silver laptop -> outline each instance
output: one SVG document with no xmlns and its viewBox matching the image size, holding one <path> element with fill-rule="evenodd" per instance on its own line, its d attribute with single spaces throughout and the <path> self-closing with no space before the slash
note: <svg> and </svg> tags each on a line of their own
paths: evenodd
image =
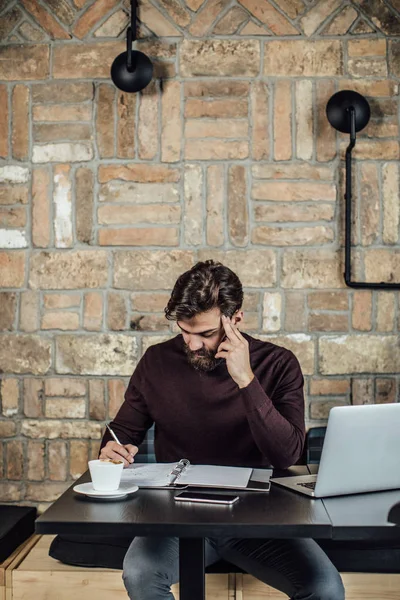
<svg viewBox="0 0 400 600">
<path fill-rule="evenodd" d="M 328 423 L 320 461 L 318 475 L 291 476 L 284 478 L 271 478 L 270 482 L 309 496 L 324 497 L 400 488 L 400 403 L 336 407 L 332 408 L 329 414 Z"/>
</svg>

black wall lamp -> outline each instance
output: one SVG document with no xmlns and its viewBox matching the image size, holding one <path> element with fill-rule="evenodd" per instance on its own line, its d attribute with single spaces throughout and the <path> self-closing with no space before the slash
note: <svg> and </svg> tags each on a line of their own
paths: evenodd
<svg viewBox="0 0 400 600">
<path fill-rule="evenodd" d="M 354 91 L 348 90 L 343 90 L 334 94 L 327 103 L 326 112 L 328 120 L 333 127 L 341 132 L 350 134 L 350 142 L 346 150 L 345 162 L 346 166 L 345 217 L 345 267 L 344 278 L 347 286 L 355 288 L 390 289 L 400 289 L 400 283 L 370 282 L 358 282 L 352 281 L 351 272 L 351 211 L 352 189 L 351 183 L 352 175 L 351 153 L 356 143 L 356 132 L 360 131 L 368 124 L 370 117 L 370 107 L 368 101 L 360 94 Z"/>
<path fill-rule="evenodd" d="M 127 30 L 127 51 L 118 55 L 113 62 L 111 69 L 111 77 L 116 87 L 126 92 L 133 93 L 140 91 L 146 87 L 151 82 L 153 71 L 153 65 L 150 59 L 142 52 L 132 50 L 132 43 L 136 40 L 137 0 L 131 0 L 131 23 Z"/>
</svg>

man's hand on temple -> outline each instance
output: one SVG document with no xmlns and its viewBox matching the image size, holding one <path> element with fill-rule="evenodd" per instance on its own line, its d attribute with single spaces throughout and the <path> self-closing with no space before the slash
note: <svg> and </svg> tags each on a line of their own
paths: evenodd
<svg viewBox="0 0 400 600">
<path fill-rule="evenodd" d="M 235 325 L 230 321 L 228 317 L 222 316 L 222 323 L 226 334 L 226 338 L 219 346 L 217 351 L 216 358 L 225 358 L 228 371 L 232 378 L 240 388 L 246 387 L 255 378 L 251 368 L 250 361 L 249 346 L 247 341 L 241 334 Z"/>
<path fill-rule="evenodd" d="M 101 450 L 99 459 L 105 459 L 107 458 L 115 460 L 119 460 L 123 459 L 125 467 L 134 462 L 134 457 L 138 451 L 138 447 L 131 444 L 121 445 L 111 439 Z"/>
</svg>

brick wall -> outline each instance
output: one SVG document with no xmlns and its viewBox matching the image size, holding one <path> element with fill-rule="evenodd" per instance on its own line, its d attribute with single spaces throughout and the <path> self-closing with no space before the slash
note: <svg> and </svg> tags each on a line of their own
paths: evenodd
<svg viewBox="0 0 400 600">
<path fill-rule="evenodd" d="M 131 371 L 148 345 L 174 335 L 174 327 L 163 318 L 163 310 L 176 277 L 200 259 L 217 258 L 237 271 L 244 284 L 247 331 L 292 349 L 300 360 L 306 378 L 307 424 L 324 424 L 332 405 L 397 401 L 399 394 L 399 293 L 346 289 L 343 280 L 343 153 L 348 139 L 335 133 L 325 118 L 325 104 L 335 90 L 351 88 L 368 96 L 373 118 L 360 136 L 354 153 L 354 252 L 357 277 L 378 281 L 400 282 L 398 88 L 400 73 L 400 0 L 147 0 L 140 3 L 139 49 L 151 56 L 157 76 L 140 95 L 119 92 L 108 77 L 113 58 L 124 50 L 129 0 L 3 0 L 0 9 L 0 344 L 0 501 L 47 504 L 85 470 L 88 457 L 96 456 L 104 422 L 117 412 Z"/>
</svg>

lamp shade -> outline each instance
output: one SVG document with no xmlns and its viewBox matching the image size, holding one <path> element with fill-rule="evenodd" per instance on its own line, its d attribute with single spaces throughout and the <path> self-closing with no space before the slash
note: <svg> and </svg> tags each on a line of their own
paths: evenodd
<svg viewBox="0 0 400 600">
<path fill-rule="evenodd" d="M 111 78 L 116 86 L 123 91 L 131 93 L 139 92 L 149 84 L 152 78 L 153 70 L 153 65 L 150 59 L 142 52 L 132 50 L 131 54 L 132 60 L 132 69 L 128 70 L 128 52 L 124 52 L 118 55 L 113 62 L 111 69 Z"/>
<path fill-rule="evenodd" d="M 334 94 L 327 103 L 326 111 L 327 117 L 332 127 L 344 133 L 350 133 L 351 129 L 351 121 L 349 108 L 353 107 L 355 114 L 355 128 L 356 132 L 360 131 L 368 124 L 370 117 L 370 107 L 368 101 L 360 94 L 351 90 L 343 90 Z"/>
</svg>

